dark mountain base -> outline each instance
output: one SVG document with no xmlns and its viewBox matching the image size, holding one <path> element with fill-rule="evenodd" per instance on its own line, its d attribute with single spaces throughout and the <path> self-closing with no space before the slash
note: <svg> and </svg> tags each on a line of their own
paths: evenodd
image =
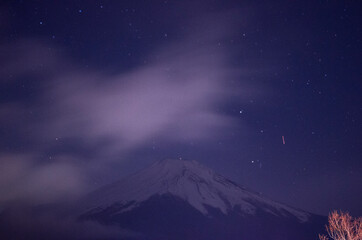
<svg viewBox="0 0 362 240">
<path fill-rule="evenodd" d="M 324 225 L 326 222 L 326 218 L 318 216 L 312 216 L 310 220 L 305 223 L 301 223 L 294 217 L 277 216 L 261 211 L 251 215 L 242 214 L 241 210 L 236 208 L 227 215 L 223 214 L 219 209 L 208 207 L 209 216 L 205 216 L 190 205 L 185 201 L 172 195 L 167 194 L 162 196 L 156 195 L 143 202 L 137 207 L 125 212 L 119 212 L 128 206 L 116 204 L 102 210 L 89 212 L 81 216 L 81 220 L 94 220 L 106 225 L 117 225 L 125 229 L 128 229 L 145 234 L 143 239 L 152 240 L 167 240 L 171 239 L 178 240 L 226 240 L 292 240 L 305 240 L 318 239 L 318 233 L 324 232 Z"/>
</svg>

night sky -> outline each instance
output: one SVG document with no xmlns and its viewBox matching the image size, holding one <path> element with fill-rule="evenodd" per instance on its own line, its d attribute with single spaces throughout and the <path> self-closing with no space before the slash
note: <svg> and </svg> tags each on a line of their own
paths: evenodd
<svg viewBox="0 0 362 240">
<path fill-rule="evenodd" d="M 70 201 L 91 190 L 113 181 L 164 158 L 178 158 L 196 160 L 244 186 L 272 199 L 315 213 L 326 215 L 333 209 L 349 210 L 352 215 L 362 215 L 362 126 L 361 82 L 362 70 L 361 50 L 362 46 L 362 5 L 360 1 L 85 1 L 14 1 L 1 2 L 0 9 L 0 203 L 2 208 L 15 201 L 32 204 Z"/>
</svg>

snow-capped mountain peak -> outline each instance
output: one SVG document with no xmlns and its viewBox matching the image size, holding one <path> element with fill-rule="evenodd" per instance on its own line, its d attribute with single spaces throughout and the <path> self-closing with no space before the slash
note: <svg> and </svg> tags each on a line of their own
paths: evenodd
<svg viewBox="0 0 362 240">
<path fill-rule="evenodd" d="M 309 217 L 308 213 L 284 205 L 261 197 L 260 195 L 247 190 L 195 161 L 167 159 L 155 163 L 149 167 L 121 180 L 100 189 L 92 193 L 87 199 L 88 210 L 94 211 L 106 208 L 116 203 L 128 207 L 122 207 L 120 211 L 129 211 L 148 199 L 153 196 L 168 194 L 181 198 L 204 215 L 209 215 L 208 207 L 218 209 L 225 215 L 237 208 L 241 214 L 254 214 L 258 211 L 263 211 L 278 216 L 294 216 L 301 222 L 307 221 Z"/>
</svg>

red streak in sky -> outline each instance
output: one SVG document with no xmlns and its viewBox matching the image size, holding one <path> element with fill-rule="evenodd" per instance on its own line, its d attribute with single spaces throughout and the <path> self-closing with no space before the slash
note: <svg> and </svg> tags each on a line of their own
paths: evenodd
<svg viewBox="0 0 362 240">
<path fill-rule="evenodd" d="M 284 145 L 285 145 L 285 140 L 284 136 L 282 136 L 282 140 Z"/>
</svg>

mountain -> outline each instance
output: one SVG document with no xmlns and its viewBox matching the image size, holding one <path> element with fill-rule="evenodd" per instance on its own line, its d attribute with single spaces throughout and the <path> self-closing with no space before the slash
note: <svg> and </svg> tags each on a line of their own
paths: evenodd
<svg viewBox="0 0 362 240">
<path fill-rule="evenodd" d="M 149 167 L 119 181 L 103 187 L 93 192 L 86 197 L 82 204 L 84 208 L 80 217 L 81 220 L 92 220 L 108 225 L 117 225 L 123 228 L 142 233 L 142 239 L 181 239 L 211 239 L 215 240 L 228 239 L 248 240 L 291 239 L 317 239 L 317 234 L 322 231 L 325 218 L 272 201 L 244 188 L 222 176 L 210 169 L 194 161 L 176 160 L 169 159 L 156 162 Z"/>
</svg>

